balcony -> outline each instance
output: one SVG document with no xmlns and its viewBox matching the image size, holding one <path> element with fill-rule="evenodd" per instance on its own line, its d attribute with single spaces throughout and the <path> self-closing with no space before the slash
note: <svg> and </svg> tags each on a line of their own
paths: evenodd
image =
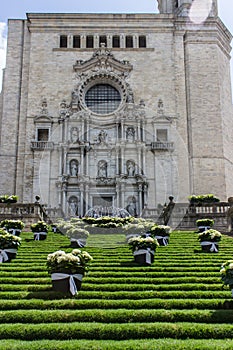
<svg viewBox="0 0 233 350">
<path fill-rule="evenodd" d="M 31 144 L 31 149 L 34 150 L 42 151 L 47 150 L 53 150 L 54 147 L 54 143 L 53 142 L 45 141 L 32 141 Z"/>
<path fill-rule="evenodd" d="M 173 151 L 174 149 L 174 142 L 168 142 L 164 141 L 166 142 L 156 141 L 158 142 L 152 142 L 151 145 L 151 150 L 154 151 L 158 151 L 156 150 L 161 151 L 159 150 L 164 151 Z"/>
</svg>

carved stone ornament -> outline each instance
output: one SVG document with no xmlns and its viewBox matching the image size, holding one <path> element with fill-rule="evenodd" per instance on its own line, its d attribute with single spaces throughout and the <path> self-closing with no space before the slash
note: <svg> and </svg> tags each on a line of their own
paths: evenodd
<svg viewBox="0 0 233 350">
<path fill-rule="evenodd" d="M 50 116 L 49 115 L 47 102 L 46 98 L 43 98 L 42 100 L 39 114 L 34 118 L 34 122 L 37 123 L 37 122 L 42 123 L 40 122 L 47 123 L 51 123 L 53 122 L 53 118 Z"/>
<path fill-rule="evenodd" d="M 73 67 L 74 71 L 78 73 L 82 73 L 82 74 L 86 72 L 104 70 L 113 72 L 114 70 L 118 74 L 124 75 L 124 73 L 129 73 L 133 68 L 133 66 L 127 61 L 126 60 L 120 61 L 115 58 L 114 57 L 110 50 L 109 50 L 104 46 L 106 45 L 102 43 L 100 48 L 96 50 L 92 57 L 88 60 L 84 61 L 80 60 L 79 59 Z"/>
<path fill-rule="evenodd" d="M 129 85 L 125 81 L 133 67 L 129 62 L 125 60 L 121 61 L 117 60 L 110 51 L 106 48 L 104 44 L 101 44 L 101 48 L 97 49 L 91 58 L 85 61 L 81 60 L 77 61 L 73 68 L 76 73 L 77 83 L 72 93 L 71 107 L 73 111 L 88 110 L 85 101 L 86 92 L 93 86 L 97 84 L 108 84 L 114 87 L 119 91 L 121 98 L 121 102 L 118 109 L 120 109 L 127 103 L 133 103 L 134 101 L 133 93 Z"/>
</svg>

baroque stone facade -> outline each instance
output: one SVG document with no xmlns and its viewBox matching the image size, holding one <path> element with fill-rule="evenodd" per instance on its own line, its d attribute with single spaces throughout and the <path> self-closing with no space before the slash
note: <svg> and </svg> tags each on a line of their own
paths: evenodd
<svg viewBox="0 0 233 350">
<path fill-rule="evenodd" d="M 189 21 L 189 13 L 192 0 L 159 0 L 160 14 L 27 14 L 27 20 L 9 20 L 7 58 L 0 114 L 1 145 L 0 164 L 1 173 L 0 184 L 0 193 L 16 193 L 22 202 L 33 202 L 35 195 L 40 195 L 42 202 L 52 208 L 57 207 L 67 216 L 83 216 L 90 207 L 96 206 L 101 208 L 118 207 L 126 208 L 132 215 L 140 215 L 145 208 L 155 208 L 166 201 L 169 195 L 173 195 L 178 202 L 186 202 L 188 195 L 213 192 L 223 200 L 233 194 L 233 184 L 231 180 L 233 169 L 233 121 L 229 64 L 231 35 L 217 15 L 217 0 L 213 1 L 208 17 L 202 24 Z"/>
</svg>

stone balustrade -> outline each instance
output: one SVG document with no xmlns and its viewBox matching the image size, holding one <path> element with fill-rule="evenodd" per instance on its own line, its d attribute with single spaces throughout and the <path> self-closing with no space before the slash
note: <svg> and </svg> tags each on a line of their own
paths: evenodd
<svg viewBox="0 0 233 350">
<path fill-rule="evenodd" d="M 172 142 L 162 142 L 158 141 L 156 142 L 152 142 L 151 145 L 151 149 L 152 151 L 157 150 L 174 150 L 174 143 Z"/>
<path fill-rule="evenodd" d="M 0 203 L 0 221 L 6 219 L 18 219 L 23 221 L 26 225 L 31 225 L 29 224 L 34 223 L 40 220 L 47 221 L 48 221 L 48 216 L 45 211 L 43 207 L 38 203 L 14 203 L 10 204 L 4 203 Z"/>
<path fill-rule="evenodd" d="M 32 141 L 31 144 L 31 149 L 34 150 L 52 150 L 54 148 L 54 144 L 53 142 L 45 141 Z"/>
<path fill-rule="evenodd" d="M 200 205 L 185 203 L 176 203 L 173 209 L 168 223 L 173 229 L 186 230 L 197 230 L 196 220 L 201 219 L 209 218 L 215 220 L 214 228 L 222 232 L 231 232 L 233 229 L 233 204 L 226 202 L 220 202 L 216 203 L 204 203 Z M 163 220 L 162 209 L 159 210 L 147 208 L 143 210 L 142 216 L 145 218 L 150 218 L 159 223 L 164 224 Z"/>
</svg>

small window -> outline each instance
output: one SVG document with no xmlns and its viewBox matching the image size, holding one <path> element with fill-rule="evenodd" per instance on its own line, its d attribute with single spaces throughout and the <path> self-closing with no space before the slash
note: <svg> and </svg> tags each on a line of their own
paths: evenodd
<svg viewBox="0 0 233 350">
<path fill-rule="evenodd" d="M 87 36 L 86 39 L 86 48 L 93 48 L 94 46 L 94 41 L 93 36 Z"/>
<path fill-rule="evenodd" d="M 37 141 L 48 141 L 49 139 L 49 129 L 45 128 L 41 129 L 43 128 L 37 130 Z"/>
<path fill-rule="evenodd" d="M 120 37 L 118 36 L 113 36 L 112 41 L 112 47 L 115 48 L 120 48 Z"/>
<path fill-rule="evenodd" d="M 144 36 L 139 36 L 139 48 L 146 48 L 146 37 Z"/>
<path fill-rule="evenodd" d="M 68 40 L 67 42 L 67 36 L 65 35 L 61 35 L 60 38 L 60 48 L 67 48 L 67 44 Z"/>
<path fill-rule="evenodd" d="M 157 141 L 163 142 L 167 142 L 168 140 L 168 134 L 167 129 L 157 129 L 156 133 Z"/>
<path fill-rule="evenodd" d="M 80 48 L 80 36 L 79 35 L 77 36 L 73 36 L 73 48 Z"/>
<path fill-rule="evenodd" d="M 107 47 L 107 37 L 105 36 L 100 36 L 99 39 L 99 46 L 101 46 L 101 44 L 105 44 L 105 47 Z"/>
<path fill-rule="evenodd" d="M 133 48 L 133 37 L 131 36 L 126 36 L 126 48 Z"/>
</svg>

